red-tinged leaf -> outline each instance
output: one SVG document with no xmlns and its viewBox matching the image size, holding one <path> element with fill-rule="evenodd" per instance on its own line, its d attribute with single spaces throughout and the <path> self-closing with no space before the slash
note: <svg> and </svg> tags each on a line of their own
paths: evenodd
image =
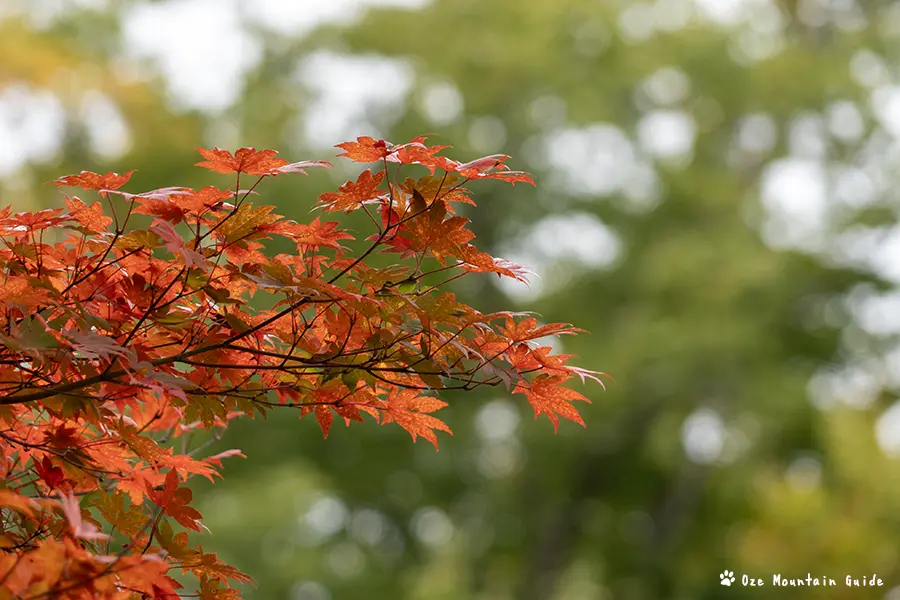
<svg viewBox="0 0 900 600">
<path fill-rule="evenodd" d="M 444 256 L 457 256 L 463 254 L 464 248 L 470 240 L 474 238 L 474 234 L 465 227 L 470 221 L 463 217 L 442 218 L 446 213 L 444 202 L 436 202 L 427 213 L 415 218 L 403 229 L 409 238 L 409 242 L 405 245 L 419 252 L 429 251 L 441 262 Z"/>
<path fill-rule="evenodd" d="M 449 211 L 452 215 L 454 211 L 451 203 L 462 203 L 474 206 L 477 204 L 469 197 L 467 190 L 461 188 L 445 194 L 442 194 L 442 200 L 447 204 L 448 213 Z"/>
<path fill-rule="evenodd" d="M 385 229 L 393 228 L 400 220 L 400 214 L 393 208 L 389 202 L 386 201 L 381 203 L 380 210 L 382 222 L 382 227 Z M 374 237 L 377 238 L 378 234 Z"/>
<path fill-rule="evenodd" d="M 572 334 L 584 332 L 567 324 L 557 323 L 538 326 L 536 318 L 530 317 L 517 322 L 510 318 L 507 319 L 505 326 L 500 327 L 500 331 L 511 340 L 515 342 L 522 342 L 539 338 L 551 335 L 556 336 L 566 334 Z"/>
<path fill-rule="evenodd" d="M 167 198 L 154 198 L 141 201 L 133 210 L 133 213 L 151 215 L 157 217 L 162 220 L 170 223 L 176 225 L 182 222 L 187 211 L 183 207 L 172 202 Z"/>
<path fill-rule="evenodd" d="M 230 449 L 208 457 L 204 461 L 212 463 L 220 467 L 222 466 L 222 459 L 234 456 L 245 458 L 247 457 L 240 450 L 236 449 Z"/>
<path fill-rule="evenodd" d="M 315 406 L 315 411 L 316 419 L 323 433 L 323 437 L 327 439 L 333 420 L 333 414 L 329 406 L 320 406 Z"/>
<path fill-rule="evenodd" d="M 200 513 L 188 505 L 192 499 L 192 491 L 186 487 L 178 488 L 178 479 L 175 469 L 170 469 L 166 476 L 164 488 L 160 491 L 150 487 L 147 488 L 147 496 L 168 515 L 172 517 L 180 524 L 186 528 L 196 531 L 201 529 L 200 521 L 201 517 Z"/>
<path fill-rule="evenodd" d="M 173 587 L 166 588 L 154 583 L 152 587 L 153 600 L 180 600 L 181 596 L 179 596 Z M 177 585 L 181 588 L 181 584 Z"/>
<path fill-rule="evenodd" d="M 502 276 L 509 277 L 526 284 L 529 283 L 528 275 L 534 275 L 533 271 L 519 264 L 501 258 L 493 257 L 486 253 L 478 251 L 474 246 L 468 245 L 463 250 L 459 267 L 470 272 L 490 272 Z"/>
<path fill-rule="evenodd" d="M 196 163 L 195 166 L 205 167 L 215 172 L 227 174 L 232 173 L 244 173 L 255 176 L 274 175 L 278 174 L 280 169 L 288 165 L 288 161 L 274 157 L 278 153 L 274 150 L 264 150 L 258 151 L 253 148 L 244 147 L 237 150 L 234 155 L 227 151 L 219 148 L 209 149 L 197 148 L 198 152 L 207 160 Z"/>
<path fill-rule="evenodd" d="M 452 160 L 447 169 L 458 173 L 464 178 L 473 180 L 484 179 L 499 179 L 514 184 L 518 181 L 521 181 L 536 185 L 529 173 L 514 171 L 510 171 L 504 163 L 510 156 L 503 154 L 497 154 L 484 157 L 465 163 L 458 163 Z M 500 169 L 494 173 L 493 169 Z"/>
<path fill-rule="evenodd" d="M 91 232 L 98 232 L 105 231 L 112 222 L 112 218 L 105 216 L 100 202 L 95 202 L 89 207 L 77 197 L 67 197 L 66 204 L 71 216 L 83 227 Z"/>
<path fill-rule="evenodd" d="M 380 171 L 373 175 L 370 169 L 366 169 L 360 174 L 355 182 L 348 181 L 340 187 L 338 192 L 328 192 L 319 196 L 318 201 L 328 212 L 337 212 L 341 211 L 350 212 L 359 208 L 364 204 L 376 200 L 385 193 L 377 189 L 384 177 L 384 171 Z"/>
<path fill-rule="evenodd" d="M 436 157 L 437 153 L 445 149 L 451 147 L 445 145 L 428 147 L 423 144 L 425 137 L 419 137 L 409 143 L 394 148 L 392 158 L 397 162 L 404 164 L 417 164 L 427 167 L 432 174 L 436 168 L 445 165 L 448 159 L 441 157 Z"/>
<path fill-rule="evenodd" d="M 239 570 L 223 562 L 217 558 L 217 554 L 213 553 L 207 553 L 201 555 L 200 559 L 198 564 L 190 566 L 189 569 L 198 575 L 222 579 L 227 579 L 243 583 L 253 583 L 253 578 L 243 573 Z"/>
<path fill-rule="evenodd" d="M 337 156 L 348 158 L 355 162 L 375 162 L 385 159 L 391 152 L 390 145 L 384 140 L 376 140 L 367 136 L 362 136 L 357 138 L 357 142 L 347 142 L 334 146 L 343 150 L 343 152 Z"/>
<path fill-rule="evenodd" d="M 199 190 L 191 192 L 187 194 L 173 197 L 169 199 L 171 204 L 176 206 L 182 211 L 200 215 L 209 211 L 213 211 L 225 208 L 225 202 L 234 197 L 234 191 L 222 190 L 214 186 L 207 186 Z"/>
<path fill-rule="evenodd" d="M 339 228 L 339 223 L 335 222 L 323 222 L 318 218 L 316 218 L 308 224 L 299 224 L 293 232 L 283 234 L 295 240 L 297 244 L 305 247 L 316 247 L 323 246 L 335 248 L 341 248 L 340 241 L 354 238 L 347 231 Z"/>
<path fill-rule="evenodd" d="M 72 494 L 65 494 L 60 498 L 59 503 L 75 537 L 80 539 L 89 540 L 95 540 L 108 539 L 110 536 L 101 532 L 92 524 L 83 521 L 79 502 Z"/>
<path fill-rule="evenodd" d="M 200 577 L 199 600 L 240 600 L 240 596 L 237 591 L 227 587 L 219 577 L 210 577 L 205 575 Z"/>
<path fill-rule="evenodd" d="M 450 428 L 442 421 L 427 414 L 436 411 L 446 406 L 445 402 L 433 397 L 420 395 L 416 389 L 405 389 L 399 392 L 393 391 L 389 396 L 385 408 L 382 413 L 382 423 L 395 422 L 409 433 L 414 441 L 420 436 L 432 443 L 438 450 L 438 441 L 434 430 L 444 431 L 452 435 Z"/>
<path fill-rule="evenodd" d="M 590 403 L 590 400 L 578 392 L 561 386 L 567 381 L 568 377 L 543 374 L 536 377 L 530 382 L 519 382 L 513 393 L 524 393 L 534 409 L 536 418 L 545 413 L 554 425 L 554 430 L 558 431 L 558 416 L 573 421 L 584 427 L 585 424 L 581 416 L 573 405 L 572 401 L 584 401 Z"/>
<path fill-rule="evenodd" d="M 143 504 L 144 499 L 147 495 L 147 490 L 155 487 L 161 484 L 164 480 L 164 476 L 156 471 L 149 469 L 142 469 L 129 474 L 127 478 L 122 478 L 116 482 L 116 491 L 122 493 L 127 494 L 132 503 L 139 506 Z"/>
<path fill-rule="evenodd" d="M 558 375 L 567 375 L 570 371 L 570 367 L 565 366 L 565 361 L 572 355 L 550 355 L 552 349 L 548 347 L 533 348 L 526 343 L 519 343 L 508 352 L 506 356 L 507 360 L 521 373 L 537 370 Z"/>
<path fill-rule="evenodd" d="M 87 171 L 83 171 L 78 175 L 71 175 L 62 177 L 52 182 L 59 187 L 81 187 L 84 189 L 107 190 L 116 190 L 129 181 L 134 169 L 126 173 L 121 175 L 117 173 L 109 172 L 103 175 Z"/>
<path fill-rule="evenodd" d="M 39 463 L 36 459 L 34 466 L 39 477 L 52 489 L 57 488 L 65 479 L 65 475 L 62 469 L 58 466 L 53 465 L 48 457 L 44 457 Z"/>
<path fill-rule="evenodd" d="M 181 454 L 172 453 L 164 456 L 160 459 L 159 464 L 175 471 L 186 479 L 191 475 L 199 475 L 205 477 L 210 481 L 214 481 L 213 475 L 218 475 L 217 471 L 205 461 L 195 459 L 190 456 Z"/>
<path fill-rule="evenodd" d="M 59 226 L 71 222 L 71 218 L 66 215 L 62 215 L 63 209 L 46 209 L 35 213 L 27 212 L 18 213 L 12 218 L 6 219 L 3 224 L 6 231 L 5 235 L 13 235 L 20 234 L 29 230 L 29 229 L 38 230 Z"/>
</svg>

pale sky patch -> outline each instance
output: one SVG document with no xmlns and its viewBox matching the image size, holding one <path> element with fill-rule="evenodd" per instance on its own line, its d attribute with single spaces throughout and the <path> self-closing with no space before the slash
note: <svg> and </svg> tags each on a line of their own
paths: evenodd
<svg viewBox="0 0 900 600">
<path fill-rule="evenodd" d="M 244 11 L 246 17 L 251 19 L 267 29 L 283 35 L 303 35 L 324 24 L 348 25 L 359 21 L 368 7 L 388 7 L 412 10 L 420 9 L 429 4 L 431 0 L 304 0 L 300 2 L 286 2 L 282 0 L 255 0 L 249 9 Z"/>
<path fill-rule="evenodd" d="M 0 146 L 0 176 L 7 176 L 31 162 L 38 162 L 51 159 L 60 149 L 65 125 L 65 111 L 61 103 L 55 95 L 46 90 L 36 90 L 25 84 L 14 84 L 0 90 L 0 138 L 3 142 Z"/>
<path fill-rule="evenodd" d="M 620 259 L 623 251 L 623 243 L 616 232 L 590 212 L 573 212 L 545 217 L 530 227 L 527 232 L 503 249 L 502 255 L 531 269 L 539 276 L 531 278 L 528 285 L 508 278 L 501 278 L 498 282 L 501 289 L 510 296 L 521 299 L 534 298 L 553 286 L 566 283 L 558 280 L 566 273 L 561 267 L 565 262 L 573 262 L 581 267 L 591 269 L 610 269 Z"/>
<path fill-rule="evenodd" d="M 299 81 L 314 93 L 314 100 L 305 112 L 305 134 L 310 145 L 325 148 L 333 147 L 335 140 L 355 139 L 359 135 L 379 136 L 378 129 L 382 121 L 401 116 L 405 106 L 405 99 L 412 87 L 414 79 L 412 68 L 404 61 L 376 56 L 352 56 L 323 51 L 306 57 L 299 67 L 297 76 Z"/>
<path fill-rule="evenodd" d="M 172 101 L 176 106 L 216 111 L 225 109 L 235 101 L 241 91 L 244 75 L 258 63 L 262 54 L 262 42 L 249 34 L 240 22 L 235 0 L 167 0 L 163 2 L 139 2 L 123 11 L 122 21 L 125 53 L 134 60 L 148 59 L 155 62 L 165 78 Z"/>
<path fill-rule="evenodd" d="M 166 82 L 174 105 L 217 112 L 229 106 L 239 97 L 246 73 L 256 66 L 262 57 L 263 42 L 251 34 L 245 22 L 249 20 L 274 32 L 287 35 L 302 35 L 321 25 L 328 23 L 348 24 L 360 18 L 367 8 L 378 6 L 402 8 L 412 10 L 424 7 L 430 0 L 305 0 L 301 2 L 285 2 L 281 0 L 259 0 L 249 5 L 233 0 L 167 0 L 160 2 L 138 2 L 124 11 L 122 18 L 124 46 L 129 57 L 138 60 L 150 60 L 157 64 Z"/>
<path fill-rule="evenodd" d="M 124 155 L 130 148 L 132 143 L 131 134 L 127 122 L 118 107 L 112 99 L 100 92 L 93 90 L 84 95 L 80 108 L 80 117 L 87 131 L 91 151 L 100 158 L 112 160 Z"/>
</svg>

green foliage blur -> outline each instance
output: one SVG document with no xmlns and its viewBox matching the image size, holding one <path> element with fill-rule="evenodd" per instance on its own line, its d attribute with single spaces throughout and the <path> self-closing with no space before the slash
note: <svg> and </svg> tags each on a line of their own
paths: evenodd
<svg viewBox="0 0 900 600">
<path fill-rule="evenodd" d="M 249 458 L 227 460 L 222 482 L 196 485 L 199 508 L 211 532 L 202 545 L 258 579 L 247 599 L 602 600 L 753 598 L 900 598 L 900 405 L 895 404 L 900 379 L 897 217 L 900 155 L 900 3 L 874 0 L 452 0 L 333 4 L 315 28 L 278 16 L 289 2 L 72 2 L 13 3 L 0 23 L 0 134 L 14 150 L 0 153 L 0 201 L 25 210 L 60 203 L 60 193 L 42 183 L 73 171 L 138 169 L 128 191 L 174 185 L 231 184 L 194 166 L 196 146 L 277 148 L 290 160 L 333 160 L 331 145 L 364 134 L 400 143 L 426 131 L 458 160 L 509 152 L 513 168 L 534 172 L 539 186 L 476 185 L 478 207 L 467 212 L 483 250 L 532 265 L 541 276 L 529 289 L 499 284 L 489 276 L 467 278 L 454 291 L 482 310 L 536 310 L 545 322 L 567 321 L 592 332 L 563 342 L 559 349 L 616 378 L 607 391 L 588 385 L 587 429 L 565 422 L 558 433 L 502 388 L 451 397 L 443 415 L 456 434 L 442 437 L 440 453 L 393 428 L 354 424 L 323 439 L 315 423 L 284 410 L 265 421 L 237 421 L 214 449 L 240 448 Z M 335 171 L 266 182 L 259 198 L 295 220 L 309 219 L 314 198 L 354 174 L 339 164 Z M 232 95 L 205 104 L 183 99 L 170 71 L 218 84 L 240 64 Z M 26 147 L 24 130 L 53 118 L 58 140 Z M 834 579 L 836 586 L 772 588 L 775 576 Z M 145 40 L 183 52 L 173 63 L 153 59 Z M 847 575 L 861 581 L 876 574 L 883 587 L 846 587 Z M 763 589 L 742 586 L 743 576 L 764 581 Z M 731 587 L 719 584 L 725 569 L 736 575 Z"/>
</svg>

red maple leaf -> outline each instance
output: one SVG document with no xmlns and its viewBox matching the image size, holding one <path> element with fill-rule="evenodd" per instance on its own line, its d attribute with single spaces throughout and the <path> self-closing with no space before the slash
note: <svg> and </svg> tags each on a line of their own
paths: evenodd
<svg viewBox="0 0 900 600">
<path fill-rule="evenodd" d="M 163 220 L 173 224 L 179 224 L 183 219 L 186 212 L 185 208 L 172 202 L 167 198 L 143 198 L 138 196 L 138 205 L 134 208 L 133 212 L 137 214 L 144 214 L 158 217 Z"/>
<path fill-rule="evenodd" d="M 58 466 L 53 465 L 48 456 L 43 458 L 40 462 L 35 460 L 34 467 L 38 475 L 51 489 L 56 489 L 65 479 L 64 471 Z"/>
<path fill-rule="evenodd" d="M 164 487 L 160 491 L 147 485 L 147 496 L 168 515 L 174 518 L 178 523 L 187 528 L 196 531 L 201 529 L 200 521 L 201 517 L 200 513 L 188 505 L 192 499 L 192 491 L 186 487 L 178 488 L 178 479 L 175 469 L 170 469 L 166 476 Z"/>
</svg>

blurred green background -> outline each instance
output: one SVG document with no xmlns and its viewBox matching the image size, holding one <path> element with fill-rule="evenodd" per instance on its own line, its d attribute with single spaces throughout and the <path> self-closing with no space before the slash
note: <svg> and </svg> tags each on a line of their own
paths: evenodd
<svg viewBox="0 0 900 600">
<path fill-rule="evenodd" d="M 367 134 L 400 143 L 426 131 L 461 161 L 499 152 L 512 154 L 511 167 L 534 172 L 539 186 L 476 185 L 478 208 L 468 212 L 483 250 L 530 265 L 542 276 L 529 288 L 471 276 L 454 290 L 480 310 L 538 310 L 544 320 L 571 322 L 592 332 L 558 346 L 615 378 L 608 392 L 588 386 L 587 430 L 565 422 L 559 432 L 501 389 L 452 397 L 443 415 L 456 434 L 442 437 L 440 453 L 396 429 L 367 425 L 335 430 L 324 442 L 315 422 L 284 411 L 263 422 L 238 422 L 215 449 L 241 448 L 249 458 L 227 461 L 224 482 L 197 485 L 199 507 L 212 533 L 202 544 L 258 579 L 246 598 L 291 600 L 398 599 L 550 600 L 768 598 L 900 598 L 900 344 L 900 68 L 900 2 L 869 0 L 253 0 L 4 0 L 0 5 L 0 202 L 24 210 L 59 204 L 61 195 L 43 182 L 80 170 L 137 170 L 128 191 L 174 185 L 230 184 L 225 178 L 193 167 L 196 146 L 277 148 L 289 160 L 334 159 L 333 144 Z M 315 197 L 354 174 L 337 160 L 337 170 L 269 182 L 260 199 L 292 219 L 307 220 Z M 836 587 L 772 589 L 776 572 L 787 578 L 831 577 Z M 880 588 L 847 588 L 845 577 L 881 577 Z M 764 581 L 763 589 L 741 586 L 743 576 Z M 737 576 L 730 588 L 719 585 L 726 568 Z"/>
</svg>

